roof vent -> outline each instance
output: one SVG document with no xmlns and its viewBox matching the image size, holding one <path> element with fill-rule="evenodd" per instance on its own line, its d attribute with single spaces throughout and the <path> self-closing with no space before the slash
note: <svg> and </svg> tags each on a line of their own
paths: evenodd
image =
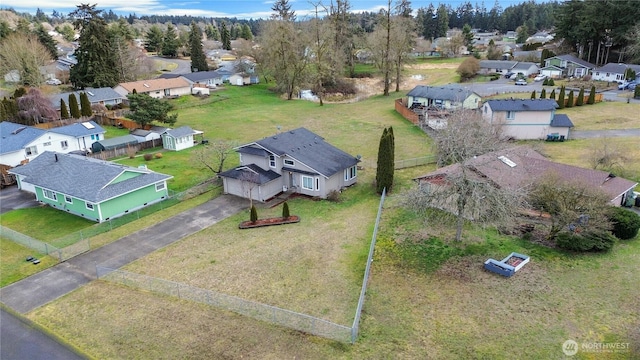
<svg viewBox="0 0 640 360">
<path fill-rule="evenodd" d="M 11 134 L 15 135 L 19 133 L 25 129 L 27 128 L 25 127 L 20 127 L 16 129 L 11 133 Z"/>
<path fill-rule="evenodd" d="M 505 156 L 500 156 L 497 158 L 507 165 L 512 168 L 516 166 L 516 163 L 511 160 Z"/>
<path fill-rule="evenodd" d="M 148 85 L 149 84 L 143 83 L 143 86 L 147 88 L 151 87 Z"/>
<path fill-rule="evenodd" d="M 91 96 L 95 96 L 94 93 L 93 93 L 89 91 L 87 91 L 87 94 Z"/>
</svg>

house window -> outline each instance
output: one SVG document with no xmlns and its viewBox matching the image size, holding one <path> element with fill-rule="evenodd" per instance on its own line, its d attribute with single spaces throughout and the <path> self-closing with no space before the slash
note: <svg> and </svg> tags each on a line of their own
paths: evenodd
<svg viewBox="0 0 640 360">
<path fill-rule="evenodd" d="M 50 146 L 51 144 L 51 142 L 46 142 L 42 145 L 45 146 Z"/>
<path fill-rule="evenodd" d="M 356 177 L 357 173 L 356 166 L 353 166 L 344 170 L 344 177 L 345 181 L 351 180 L 352 179 Z"/>
<path fill-rule="evenodd" d="M 61 145 L 62 149 L 64 149 L 68 148 L 68 142 L 67 140 L 63 140 L 62 142 L 61 140 Z"/>
<path fill-rule="evenodd" d="M 319 178 L 316 178 L 315 190 L 318 191 L 319 191 Z"/>
<path fill-rule="evenodd" d="M 95 137 L 95 136 L 93 133 L 91 136 L 91 140 L 96 140 Z"/>
<path fill-rule="evenodd" d="M 85 205 L 86 205 L 86 209 L 91 210 L 93 211 L 94 209 L 94 204 L 89 202 L 86 202 Z"/>
<path fill-rule="evenodd" d="M 49 190 L 43 189 L 43 194 L 45 198 L 52 200 L 57 201 L 57 194 L 54 192 Z"/>
<path fill-rule="evenodd" d="M 38 153 L 37 148 L 36 146 L 33 146 L 25 148 L 25 152 L 27 156 L 31 156 L 39 154 Z"/>
<path fill-rule="evenodd" d="M 293 166 L 295 165 L 293 160 L 288 159 L 284 159 L 284 164 L 288 166 Z"/>
<path fill-rule="evenodd" d="M 269 158 L 269 166 L 275 168 L 276 166 L 276 162 L 275 157 L 274 155 L 270 155 Z"/>
<path fill-rule="evenodd" d="M 515 118 L 515 111 L 507 111 L 507 117 L 506 115 L 507 120 L 514 120 Z"/>
<path fill-rule="evenodd" d="M 308 190 L 314 190 L 313 183 L 313 179 L 312 177 L 304 176 L 303 174 L 302 179 L 302 188 Z"/>
<path fill-rule="evenodd" d="M 65 198 L 65 202 L 71 204 L 73 204 L 73 200 L 72 197 L 71 197 L 67 195 L 65 195 L 64 198 Z"/>
<path fill-rule="evenodd" d="M 165 189 L 165 184 L 164 182 L 162 183 L 158 183 L 155 185 L 156 191 L 161 191 Z"/>
</svg>

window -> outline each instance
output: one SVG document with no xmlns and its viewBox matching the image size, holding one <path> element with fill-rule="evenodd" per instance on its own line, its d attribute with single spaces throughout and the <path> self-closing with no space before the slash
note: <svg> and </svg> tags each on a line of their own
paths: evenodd
<svg viewBox="0 0 640 360">
<path fill-rule="evenodd" d="M 269 158 L 269 166 L 275 168 L 276 166 L 276 162 L 275 157 L 274 155 L 270 155 Z"/>
<path fill-rule="evenodd" d="M 507 117 L 506 115 L 507 120 L 514 120 L 515 118 L 515 111 L 507 111 Z"/>
<path fill-rule="evenodd" d="M 72 197 L 71 197 L 67 195 L 65 195 L 64 198 L 65 198 L 65 202 L 71 204 L 73 204 L 73 200 Z"/>
<path fill-rule="evenodd" d="M 318 191 L 319 191 L 319 178 L 316 178 L 315 190 Z"/>
<path fill-rule="evenodd" d="M 27 156 L 31 156 L 36 155 L 38 154 L 37 147 L 35 146 L 30 146 L 32 147 L 27 147 L 25 150 Z"/>
<path fill-rule="evenodd" d="M 61 140 L 61 147 L 64 149 L 68 148 L 68 142 L 67 140 L 63 140 L 62 142 Z"/>
<path fill-rule="evenodd" d="M 85 204 L 87 209 L 90 210 L 92 210 L 93 212 L 94 208 L 94 204 L 92 203 L 86 202 Z"/>
<path fill-rule="evenodd" d="M 288 166 L 293 166 L 295 165 L 293 160 L 288 159 L 284 159 L 284 164 Z"/>
<path fill-rule="evenodd" d="M 96 140 L 95 137 L 95 136 L 93 133 L 91 136 L 91 140 Z"/>
<path fill-rule="evenodd" d="M 351 180 L 352 179 L 356 177 L 357 173 L 356 166 L 353 166 L 344 170 L 344 177 L 345 181 Z"/>
<path fill-rule="evenodd" d="M 161 191 L 165 189 L 165 184 L 164 182 L 162 183 L 158 183 L 155 185 L 156 191 Z"/>
<path fill-rule="evenodd" d="M 313 178 L 311 177 L 306 176 L 302 176 L 302 188 L 308 190 L 314 190 L 313 183 Z"/>
<path fill-rule="evenodd" d="M 49 190 L 43 189 L 43 194 L 45 198 L 52 200 L 57 201 L 57 194 L 54 192 Z"/>
<path fill-rule="evenodd" d="M 50 146 L 51 144 L 51 142 L 46 142 L 42 145 L 45 146 Z"/>
</svg>

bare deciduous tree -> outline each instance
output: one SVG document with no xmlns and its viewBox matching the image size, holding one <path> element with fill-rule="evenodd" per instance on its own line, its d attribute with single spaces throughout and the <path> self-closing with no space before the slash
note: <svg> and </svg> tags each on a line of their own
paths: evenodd
<svg viewBox="0 0 640 360">
<path fill-rule="evenodd" d="M 453 164 L 449 171 L 439 175 L 431 181 L 405 193 L 404 203 L 411 208 L 427 215 L 427 209 L 432 208 L 444 210 L 453 214 L 455 218 L 456 242 L 461 240 L 465 219 L 481 224 L 497 224 L 511 221 L 518 212 L 517 210 L 524 205 L 525 190 L 503 189 L 474 170 L 479 166 L 477 156 L 500 149 L 505 145 L 499 126 L 491 125 L 482 119 L 480 115 L 470 111 L 460 110 L 453 113 L 447 120 L 447 127 L 436 133 L 435 140 L 438 164 L 443 165 Z M 439 216 L 432 211 L 430 216 Z M 444 220 L 448 217 L 443 217 L 438 220 Z"/>
<path fill-rule="evenodd" d="M 194 151 L 192 156 L 194 161 L 203 165 L 215 174 L 219 174 L 223 170 L 225 161 L 227 160 L 230 155 L 234 153 L 234 150 L 237 144 L 234 142 L 222 140 L 216 140 L 200 147 Z"/>
<path fill-rule="evenodd" d="M 589 161 L 592 168 L 616 173 L 620 174 L 624 169 L 624 164 L 628 159 L 625 154 L 625 149 L 622 149 L 618 144 L 605 137 L 597 140 L 590 149 L 590 156 Z"/>
<path fill-rule="evenodd" d="M 17 71 L 20 78 L 19 81 L 23 84 L 28 84 L 32 86 L 39 86 L 45 81 L 40 71 L 40 66 L 46 65 L 51 60 L 51 56 L 47 49 L 43 46 L 35 35 L 18 32 L 14 32 L 5 38 L 0 42 L 0 70 L 2 74 L 6 74 L 12 71 Z"/>
<path fill-rule="evenodd" d="M 241 182 L 242 191 L 245 196 L 249 198 L 250 202 L 249 208 L 253 208 L 253 201 L 252 192 L 255 187 L 259 185 L 259 175 L 246 167 L 243 171 L 239 178 Z"/>
</svg>

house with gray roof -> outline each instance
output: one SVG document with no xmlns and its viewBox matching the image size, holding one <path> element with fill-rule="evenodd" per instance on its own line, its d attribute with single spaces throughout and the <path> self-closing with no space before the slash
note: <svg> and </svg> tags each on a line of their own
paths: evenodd
<svg viewBox="0 0 640 360">
<path fill-rule="evenodd" d="M 539 180 L 553 176 L 564 182 L 579 183 L 593 189 L 597 189 L 607 195 L 612 206 L 630 205 L 633 198 L 633 190 L 638 183 L 630 180 L 615 176 L 605 171 L 590 169 L 553 162 L 528 146 L 517 146 L 484 154 L 480 154 L 467 162 L 468 175 L 480 179 L 488 180 L 497 187 L 516 190 L 529 187 Z M 462 164 L 456 163 L 436 170 L 413 179 L 422 185 L 441 186 L 446 183 L 447 177 L 454 177 L 462 171 Z"/>
<path fill-rule="evenodd" d="M 67 92 L 49 95 L 49 99 L 56 110 L 60 111 L 61 104 L 61 100 L 64 100 L 68 107 L 69 105 L 69 95 L 74 94 L 79 104 L 80 104 L 80 95 L 82 92 L 86 93 L 91 105 L 96 105 L 98 104 L 106 106 L 111 106 L 120 104 L 127 98 L 109 87 L 104 87 L 102 88 L 85 88 L 84 90 L 80 91 Z"/>
<path fill-rule="evenodd" d="M 174 129 L 169 129 L 162 133 L 163 148 L 174 151 L 178 151 L 192 147 L 196 144 L 194 137 L 196 135 L 203 134 L 203 131 L 198 131 L 193 129 L 188 126 L 184 126 Z"/>
<path fill-rule="evenodd" d="M 508 137 L 519 140 L 547 139 L 550 136 L 561 140 L 568 139 L 570 129 L 574 126 L 569 118 L 565 115 L 554 113 L 558 106 L 556 101 L 552 99 L 499 99 L 497 100 L 489 100 L 484 103 L 482 107 L 482 115 L 485 120 L 492 124 L 501 126 L 503 134 Z"/>
<path fill-rule="evenodd" d="M 513 67 L 511 71 L 517 74 L 522 74 L 527 77 L 534 74 L 538 74 L 539 73 L 539 69 L 538 65 L 532 62 L 528 62 L 520 61 Z"/>
<path fill-rule="evenodd" d="M 576 77 L 580 78 L 589 74 L 596 66 L 571 54 L 562 55 L 556 56 L 545 59 L 545 66 L 541 69 L 540 73 L 552 78 L 565 77 Z"/>
<path fill-rule="evenodd" d="M 320 136 L 304 128 L 300 128 L 293 130 L 279 133 L 251 143 L 240 146 L 236 150 L 240 155 L 240 166 L 233 169 L 219 174 L 223 181 L 224 192 L 238 196 L 264 202 L 283 192 L 297 193 L 320 198 L 326 198 L 330 193 L 355 184 L 357 180 L 357 165 L 359 159 L 339 149 L 328 143 Z"/>
<path fill-rule="evenodd" d="M 636 74 L 640 76 L 640 65 L 619 63 L 608 63 L 603 66 L 599 68 L 594 69 L 592 75 L 592 79 L 595 80 L 613 82 L 622 82 L 625 80 L 633 80 L 631 79 L 626 79 L 626 72 L 630 69 L 634 70 Z"/>
<path fill-rule="evenodd" d="M 407 106 L 414 109 L 416 106 L 433 107 L 443 109 L 476 109 L 480 108 L 481 98 L 477 93 L 454 84 L 440 86 L 434 86 L 418 85 L 407 94 Z"/>
<path fill-rule="evenodd" d="M 93 121 L 73 124 L 46 130 L 30 126 L 4 121 L 0 123 L 0 164 L 11 166 L 16 166 L 22 163 L 30 161 L 34 159 L 40 154 L 46 151 L 55 151 L 63 153 L 82 150 L 83 151 L 89 150 L 94 142 L 104 138 L 105 130 Z"/>
<path fill-rule="evenodd" d="M 499 60 L 479 60 L 480 67 L 479 74 L 492 74 L 496 73 L 504 75 L 513 70 L 511 70 L 517 63 L 517 61 Z"/>
<path fill-rule="evenodd" d="M 11 169 L 10 173 L 16 175 L 19 189 L 34 193 L 37 201 L 63 211 L 97 222 L 104 222 L 124 215 L 168 198 L 167 182 L 172 176 L 154 172 L 144 168 L 135 168 L 83 156 L 46 151 L 35 159 L 26 164 Z"/>
</svg>

